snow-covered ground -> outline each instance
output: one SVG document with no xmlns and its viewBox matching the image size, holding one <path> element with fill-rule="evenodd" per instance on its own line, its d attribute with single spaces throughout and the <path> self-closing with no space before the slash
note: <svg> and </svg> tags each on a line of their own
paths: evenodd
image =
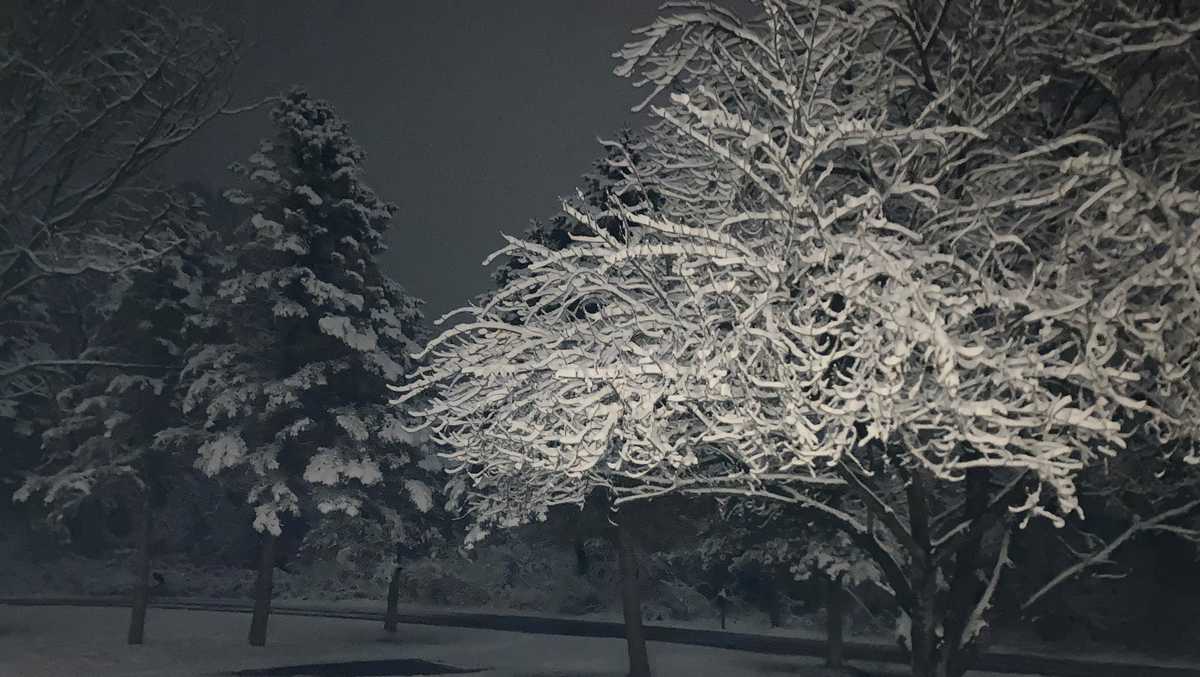
<svg viewBox="0 0 1200 677">
<path fill-rule="evenodd" d="M 989 650 L 1031 656 L 1057 657 L 1068 656 L 1100 661 L 1181 668 L 1200 664 L 1200 655 L 1158 655 L 1148 652 L 1103 645 L 1097 642 L 1062 642 L 1055 644 L 1041 643 L 1010 633 L 989 644 Z M 730 632 L 820 640 L 825 638 L 823 618 L 791 616 L 785 627 L 771 627 L 763 613 L 734 613 L 727 620 L 726 630 Z M 454 612 L 488 614 L 517 614 L 528 617 L 562 620 L 585 620 L 623 622 L 620 610 L 613 609 L 586 614 L 559 614 L 488 607 L 446 607 L 401 603 L 400 613 L 415 615 Z M 320 607 L 382 613 L 383 602 L 379 600 L 314 600 L 306 598 L 280 596 L 274 600 L 276 604 Z M 647 625 L 706 630 L 720 630 L 715 618 L 704 618 L 693 620 L 646 620 Z M 885 633 L 849 627 L 846 633 L 846 640 L 868 642 L 891 646 L 895 637 Z"/>
<path fill-rule="evenodd" d="M 497 631 L 403 625 L 395 636 L 386 635 L 376 622 L 276 615 L 271 620 L 268 647 L 252 648 L 245 641 L 249 618 L 246 614 L 150 609 L 146 644 L 135 648 L 123 644 L 128 609 L 110 608 L 0 606 L 0 675 L 16 677 L 157 677 L 219 675 L 242 669 L 313 663 L 396 658 L 417 658 L 465 668 L 484 668 L 483 677 L 620 677 L 626 673 L 623 640 L 538 635 Z M 791 675 L 795 677 L 823 677 L 827 674 L 817 659 L 760 655 L 755 653 L 651 642 L 651 662 L 658 677 L 734 677 L 742 675 Z M 875 666 L 864 666 L 877 675 L 898 674 Z M 999 677 L 988 673 L 972 673 L 973 677 Z"/>
<path fill-rule="evenodd" d="M 607 608 L 587 613 L 552 612 L 565 606 L 559 596 L 569 585 L 545 585 L 552 571 L 573 571 L 573 554 L 564 548 L 548 547 L 536 550 L 523 543 L 508 543 L 480 554 L 480 562 L 450 559 L 411 568 L 409 574 L 417 578 L 446 572 L 446 581 L 437 581 L 439 587 L 453 590 L 463 586 L 475 592 L 465 598 L 488 597 L 485 604 L 439 603 L 402 598 L 402 613 L 415 614 L 454 612 L 508 613 L 554 619 L 621 621 L 621 613 L 615 593 L 607 601 Z M 127 596 L 130 583 L 129 565 L 119 557 L 104 559 L 64 556 L 47 563 L 35 563 L 0 540 L 0 596 Z M 1105 661 L 1181 667 L 1200 663 L 1200 647 L 1168 656 L 1165 652 L 1140 651 L 1076 637 L 1050 644 L 1037 641 L 1028 628 L 1004 628 L 993 637 L 992 650 L 1030 655 L 1053 656 L 1069 655 Z M 384 587 L 360 589 L 331 574 L 298 567 L 293 574 L 276 570 L 276 603 L 315 606 L 381 613 L 383 606 Z M 181 558 L 157 559 L 155 568 L 166 573 L 170 594 L 186 601 L 224 600 L 245 602 L 253 584 L 253 571 L 231 567 L 199 566 Z M 819 639 L 825 635 L 821 613 L 788 616 L 784 627 L 770 627 L 766 613 L 743 605 L 731 610 L 726 628 L 732 632 Z M 649 624 L 710 630 L 720 629 L 714 608 L 701 606 L 687 619 L 656 616 L 653 602 L 646 602 L 646 620 Z M 860 614 L 848 621 L 847 638 L 892 646 L 894 640 L 883 622 L 871 623 Z M 527 564 L 537 552 L 552 562 L 548 570 L 532 569 L 534 573 L 503 590 L 495 574 L 511 561 Z M 513 606 L 514 598 L 540 601 L 535 605 Z M 595 584 L 577 577 L 566 579 L 581 587 Z M 538 584 L 555 591 L 536 590 Z M 432 586 L 427 580 L 417 588 Z"/>
</svg>

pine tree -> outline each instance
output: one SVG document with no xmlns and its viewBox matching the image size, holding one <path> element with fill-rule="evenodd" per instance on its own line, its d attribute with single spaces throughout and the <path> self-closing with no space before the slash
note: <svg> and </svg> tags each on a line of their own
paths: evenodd
<svg viewBox="0 0 1200 677">
<path fill-rule="evenodd" d="M 347 576 L 368 576 L 388 583 L 384 628 L 389 633 L 397 632 L 400 588 L 405 565 L 454 540 L 450 515 L 436 488 L 444 482 L 444 470 L 436 448 L 427 442 L 402 455 L 396 454 L 386 456 L 381 463 L 382 480 L 366 489 L 359 513 L 352 516 L 338 511 L 325 515 L 304 535 L 303 549 L 307 556 L 320 560 L 335 562 Z"/>
<path fill-rule="evenodd" d="M 205 432 L 196 463 L 208 475 L 222 475 L 242 486 L 255 510 L 254 527 L 264 535 L 250 643 L 264 644 L 276 539 L 284 527 L 283 517 L 304 512 L 359 514 L 372 486 L 380 483 L 388 467 L 415 467 L 419 459 L 409 451 L 420 440 L 406 432 L 403 412 L 388 405 L 387 383 L 396 381 L 408 368 L 421 322 L 419 302 L 381 271 L 374 258 L 385 249 L 384 238 L 394 210 L 362 182 L 364 153 L 330 105 L 295 89 L 281 99 L 270 114 L 277 134 L 234 171 L 247 179 L 248 188 L 226 191 L 226 197 L 251 212 L 228 248 L 205 314 L 195 323 L 208 342 L 190 354 L 184 374 L 190 380 L 184 408 L 202 418 Z M 423 502 L 433 491 L 415 479 L 402 484 L 416 502 Z"/>
<path fill-rule="evenodd" d="M 663 198 L 652 186 L 643 184 L 633 172 L 641 143 L 635 133 L 626 129 L 621 131 L 613 141 L 602 141 L 605 155 L 593 163 L 591 170 L 582 177 L 579 199 L 582 204 L 599 211 L 605 211 L 614 199 L 627 209 L 654 208 L 662 204 Z M 569 246 L 575 237 L 590 235 L 590 229 L 561 211 L 546 219 L 532 222 L 522 235 L 522 239 L 554 251 L 559 251 Z M 529 264 L 529 259 L 515 252 L 500 263 L 492 273 L 492 278 L 498 289 L 521 277 Z M 599 225 L 613 237 L 622 238 L 626 224 L 619 218 L 609 216 L 600 218 Z"/>
<path fill-rule="evenodd" d="M 131 275 L 126 282 L 109 290 L 108 308 L 98 311 L 105 318 L 81 358 L 98 364 L 57 394 L 57 415 L 42 435 L 43 459 L 13 496 L 20 502 L 39 495 L 53 524 L 62 527 L 65 519 L 100 502 L 115 502 L 133 516 L 135 549 L 133 598 L 128 643 L 143 643 L 150 563 L 150 543 L 155 507 L 161 505 L 170 486 L 195 473 L 177 442 L 181 415 L 177 390 L 186 319 L 198 311 L 202 278 L 200 262 L 212 239 L 202 225 L 203 203 L 194 202 L 182 211 L 165 213 L 157 227 L 172 233 L 181 244 L 175 250 L 155 260 L 151 268 Z"/>
</svg>

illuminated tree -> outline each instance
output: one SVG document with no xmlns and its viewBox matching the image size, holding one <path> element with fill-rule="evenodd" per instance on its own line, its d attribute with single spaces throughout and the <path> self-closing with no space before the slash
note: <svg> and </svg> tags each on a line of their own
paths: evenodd
<svg viewBox="0 0 1200 677">
<path fill-rule="evenodd" d="M 420 414 L 473 488 L 479 529 L 516 524 L 604 486 L 622 503 L 678 492 L 758 497 L 787 502 L 830 521 L 871 557 L 901 611 L 898 634 L 910 652 L 913 675 L 960 675 L 969 667 L 1019 527 L 1042 517 L 1059 526 L 1082 520 L 1089 489 L 1133 477 L 1105 469 L 1125 460 L 1171 479 L 1171 488 L 1115 540 L 1084 553 L 1069 575 L 1099 564 L 1125 539 L 1155 528 L 1195 537 L 1200 389 L 1200 156 L 1195 149 L 1199 15 L 1178 16 L 1165 6 L 1055 0 L 1020 2 L 764 2 L 762 16 L 750 22 L 710 5 L 677 4 L 621 51 L 618 72 L 655 88 L 645 103 L 658 120 L 628 173 L 630 183 L 653 183 L 663 205 L 565 206 L 590 232 L 559 252 L 511 238 L 502 252 L 527 259 L 529 275 L 509 284 L 428 345 L 429 364 L 400 389 L 400 401 L 432 393 Z M 615 216 L 626 226 L 618 238 L 597 223 Z"/>
</svg>

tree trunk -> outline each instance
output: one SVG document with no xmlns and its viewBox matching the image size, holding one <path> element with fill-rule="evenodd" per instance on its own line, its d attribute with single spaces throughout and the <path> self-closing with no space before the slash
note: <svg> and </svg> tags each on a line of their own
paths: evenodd
<svg viewBox="0 0 1200 677">
<path fill-rule="evenodd" d="M 936 584 L 932 577 L 927 577 L 927 581 L 917 578 L 922 583 L 914 589 L 914 605 L 911 614 L 910 640 L 912 677 L 946 677 L 941 668 L 940 652 L 946 650 L 937 634 L 934 600 L 936 595 Z"/>
<path fill-rule="evenodd" d="M 264 646 L 266 642 L 267 630 L 272 595 L 275 548 L 277 537 L 268 532 L 264 532 L 261 538 L 260 553 L 255 589 L 254 607 L 251 626 L 248 639 L 251 646 Z"/>
<path fill-rule="evenodd" d="M 632 538 L 622 516 L 618 516 L 618 524 L 616 530 L 616 543 L 618 552 L 623 610 L 629 665 L 628 677 L 650 677 L 651 673 L 648 658 L 645 635 L 642 620 L 641 600 L 638 583 L 638 562 Z"/>
<path fill-rule="evenodd" d="M 915 545 L 911 553 L 911 568 L 912 594 L 910 616 L 910 640 L 912 677 L 935 677 L 938 664 L 937 657 L 940 642 L 937 632 L 936 602 L 938 591 L 938 574 L 931 555 L 929 492 L 927 478 L 922 470 L 915 469 L 905 487 L 912 539 Z"/>
<path fill-rule="evenodd" d="M 574 549 L 576 561 L 576 566 L 577 574 L 581 576 L 586 575 L 589 570 L 589 561 L 587 553 L 585 541 L 581 538 L 576 538 L 574 542 Z"/>
<path fill-rule="evenodd" d="M 146 613 L 149 599 L 151 512 L 149 490 L 143 487 L 138 498 L 139 506 L 135 509 L 134 522 L 134 531 L 136 542 L 135 562 L 133 567 L 134 583 L 127 641 L 131 645 L 143 644 Z"/>
<path fill-rule="evenodd" d="M 774 577 L 770 577 L 768 581 L 765 592 L 767 611 L 769 618 L 770 626 L 775 629 L 783 626 L 783 612 L 781 600 L 781 596 L 777 588 Z"/>
<path fill-rule="evenodd" d="M 990 501 L 990 471 L 983 468 L 968 470 L 964 484 L 965 496 L 965 509 L 973 535 L 957 547 L 954 556 L 955 560 L 945 604 L 944 621 L 946 640 L 938 655 L 938 674 L 948 677 L 961 677 L 974 659 L 978 646 L 978 639 L 969 641 L 966 646 L 959 646 L 960 639 L 968 629 L 974 608 L 984 594 L 987 587 L 986 579 L 981 579 L 979 575 L 983 557 L 983 540 L 990 529 L 986 520 Z"/>
<path fill-rule="evenodd" d="M 832 668 L 841 668 L 845 665 L 844 656 L 844 633 L 845 593 L 840 582 L 834 577 L 829 577 L 827 583 L 826 617 L 827 645 L 826 665 Z"/>
<path fill-rule="evenodd" d="M 932 644 L 935 639 L 929 631 L 921 614 L 914 612 L 910 633 L 910 663 L 913 677 L 933 677 L 932 668 L 933 663 Z"/>
<path fill-rule="evenodd" d="M 398 561 L 394 568 L 389 584 L 387 596 L 387 605 L 384 622 L 384 628 L 387 633 L 394 633 L 397 631 L 398 621 L 398 600 L 399 594 L 401 573 L 402 569 Z"/>
</svg>

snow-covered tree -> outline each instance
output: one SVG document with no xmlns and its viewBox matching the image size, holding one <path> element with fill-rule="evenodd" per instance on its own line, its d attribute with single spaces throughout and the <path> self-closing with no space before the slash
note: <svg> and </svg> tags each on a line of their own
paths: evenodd
<svg viewBox="0 0 1200 677">
<path fill-rule="evenodd" d="M 281 532 L 284 517 L 310 507 L 316 513 L 360 514 L 370 487 L 381 482 L 385 473 L 416 469 L 420 459 L 410 448 L 421 440 L 406 431 L 404 412 L 388 405 L 387 383 L 403 377 L 417 344 L 420 303 L 380 270 L 377 261 L 394 209 L 362 182 L 364 153 L 349 135 L 347 125 L 328 104 L 295 90 L 282 98 L 270 114 L 277 133 L 235 171 L 248 178 L 248 188 L 226 191 L 227 198 L 246 207 L 250 214 L 231 245 L 205 314 L 195 324 L 206 336 L 204 344 L 188 355 L 184 375 L 189 384 L 183 408 L 201 418 L 204 430 L 195 464 L 206 473 L 244 483 L 248 502 L 255 507 L 254 527 L 264 534 L 259 601 L 251 642 L 263 643 L 273 541 Z M 428 508 L 433 490 L 414 475 L 400 483 L 416 509 Z"/>
<path fill-rule="evenodd" d="M 663 205 L 565 206 L 590 232 L 559 252 L 513 238 L 501 252 L 526 258 L 529 270 L 428 345 L 429 364 L 401 389 L 400 403 L 433 392 L 421 415 L 474 489 L 482 528 L 520 523 L 550 504 L 581 501 L 594 486 L 608 487 L 622 503 L 677 492 L 753 496 L 787 502 L 830 521 L 872 558 L 901 611 L 900 633 L 916 675 L 959 675 L 968 668 L 1019 527 L 1041 517 L 1059 525 L 1083 519 L 1088 485 L 1124 482 L 1104 470 L 1122 458 L 1172 479 L 1174 487 L 1115 540 L 1086 554 L 1071 574 L 1098 563 L 1119 543 L 1151 528 L 1196 535 L 1185 522 L 1200 506 L 1195 469 L 1200 408 L 1200 157 L 1195 150 L 1199 15 L 1168 5 L 1050 0 L 1016 3 L 768 1 L 752 22 L 706 4 L 678 4 L 621 51 L 618 71 L 654 88 L 645 103 L 657 119 L 629 180 L 655 185 Z M 626 226 L 620 238 L 597 223 L 615 216 Z"/>
<path fill-rule="evenodd" d="M 594 526 L 588 516 L 605 515 L 604 527 L 600 530 L 617 551 L 620 575 L 620 586 L 631 675 L 640 676 L 649 673 L 649 661 L 644 632 L 641 625 L 643 613 L 638 576 L 638 531 L 645 526 L 645 514 L 616 516 L 610 496 L 595 491 L 591 510 L 584 508 L 585 497 L 579 501 L 579 514 L 572 524 L 581 531 L 575 535 L 575 547 L 581 571 L 586 565 L 586 553 L 582 538 Z M 604 142 L 605 156 L 593 164 L 577 194 L 583 204 L 600 209 L 612 199 L 627 207 L 635 208 L 642 204 L 657 205 L 662 199 L 651 186 L 629 181 L 634 158 L 629 152 L 635 136 L 627 129 L 618 134 L 616 141 Z M 561 211 L 548 219 L 533 223 L 523 234 L 523 240 L 552 253 L 571 246 L 574 238 L 590 231 L 591 227 Z M 512 250 L 493 272 L 492 277 L 499 290 L 518 285 L 532 272 L 529 268 L 531 261 L 518 250 Z M 478 512 L 489 499 L 482 499 L 478 493 L 466 494 L 465 479 L 459 476 L 451 479 L 448 492 L 459 510 Z M 559 317 L 582 319 L 596 310 L 586 301 L 561 308 L 553 306 L 530 312 L 566 313 Z M 596 225 L 613 238 L 621 238 L 625 228 L 620 218 L 601 218 Z M 495 319 L 520 324 L 526 320 L 519 314 L 501 314 Z M 483 537 L 485 532 L 477 528 L 468 533 L 467 542 L 471 544 Z M 487 304 L 496 291 L 478 296 L 475 302 Z"/>
<path fill-rule="evenodd" d="M 186 205 L 174 204 L 177 194 L 150 181 L 147 170 L 221 111 L 229 101 L 228 84 L 236 47 L 220 28 L 199 18 L 180 15 L 152 0 L 79 2 L 21 0 L 0 28 L 0 229 L 0 426 L 35 437 L 37 432 L 26 425 L 38 403 L 52 398 L 71 370 L 94 366 L 98 360 L 80 358 L 63 320 L 67 299 L 106 290 L 110 282 L 171 250 L 180 240 L 171 230 L 159 227 L 162 214 Z"/>
<path fill-rule="evenodd" d="M 605 153 L 582 178 L 582 184 L 576 193 L 585 205 L 602 210 L 612 198 L 618 199 L 626 206 L 632 208 L 644 203 L 659 205 L 663 198 L 652 186 L 633 180 L 629 173 L 637 159 L 636 150 L 637 135 L 627 128 L 618 133 L 613 141 L 602 141 Z M 522 238 L 553 251 L 560 250 L 570 245 L 574 237 L 587 234 L 588 227 L 561 211 L 546 219 L 533 222 L 522 234 Z M 497 265 L 491 276 L 497 288 L 504 288 L 525 273 L 530 261 L 518 252 L 513 252 Z M 600 226 L 618 238 L 625 228 L 619 218 L 601 219 Z"/>
<path fill-rule="evenodd" d="M 731 500 L 722 498 L 691 548 L 679 552 L 673 558 L 685 567 L 698 570 L 706 582 L 706 592 L 718 602 L 722 613 L 722 621 L 731 601 L 740 599 L 765 611 L 773 627 L 783 625 L 787 599 L 798 593 L 802 601 L 824 605 L 827 644 L 826 657 L 829 667 L 844 668 L 844 626 L 847 613 L 848 591 L 873 591 L 887 586 L 878 567 L 848 535 L 807 511 L 779 502 L 748 499 Z M 819 499 L 837 507 L 844 489 L 831 488 Z"/>
<path fill-rule="evenodd" d="M 195 209 L 171 216 L 171 228 L 182 244 L 151 262 L 148 270 L 130 274 L 127 284 L 118 285 L 113 293 L 115 306 L 79 358 L 95 363 L 78 382 L 57 392 L 58 411 L 52 426 L 42 433 L 44 456 L 13 497 L 20 502 L 38 495 L 53 523 L 61 524 L 64 518 L 111 501 L 123 506 L 133 516 L 136 547 L 133 606 L 128 642 L 141 643 L 143 637 L 150 563 L 149 549 L 155 504 L 161 505 L 171 487 L 190 481 L 192 451 L 177 444 L 182 415 L 177 389 L 180 363 L 184 349 L 185 321 L 201 309 L 201 260 L 212 241 L 203 224 L 204 213 Z"/>
<path fill-rule="evenodd" d="M 334 562 L 348 574 L 388 581 L 384 626 L 385 631 L 395 633 L 398 627 L 399 597 L 404 567 L 448 541 L 452 532 L 452 506 L 447 505 L 438 487 L 445 482 L 443 465 L 433 446 L 426 441 L 411 445 L 404 456 L 385 456 L 381 461 L 381 480 L 365 489 L 359 512 L 353 515 L 342 512 L 332 512 L 321 517 L 304 536 L 303 549 L 308 557 Z"/>
</svg>

